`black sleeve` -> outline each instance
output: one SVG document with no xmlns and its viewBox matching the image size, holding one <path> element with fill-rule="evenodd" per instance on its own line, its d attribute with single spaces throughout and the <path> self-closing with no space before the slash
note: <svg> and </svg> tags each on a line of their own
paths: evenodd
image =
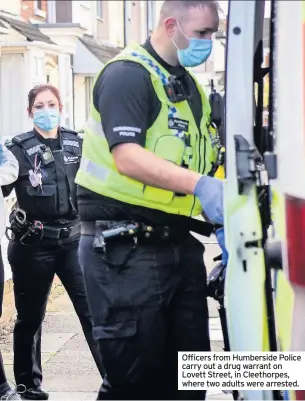
<svg viewBox="0 0 305 401">
<path fill-rule="evenodd" d="M 108 65 L 97 81 L 93 93 L 93 101 L 96 108 L 101 115 L 103 128 L 110 150 L 116 145 L 123 143 L 135 143 L 144 146 L 146 138 L 146 132 L 149 126 L 149 111 L 151 103 L 152 91 L 152 86 L 149 74 L 145 68 L 133 62 L 123 61 L 118 61 Z"/>
<path fill-rule="evenodd" d="M 10 184 L 10 185 L 3 186 L 1 187 L 3 195 L 3 197 L 8 197 L 14 188 L 14 184 Z"/>
</svg>

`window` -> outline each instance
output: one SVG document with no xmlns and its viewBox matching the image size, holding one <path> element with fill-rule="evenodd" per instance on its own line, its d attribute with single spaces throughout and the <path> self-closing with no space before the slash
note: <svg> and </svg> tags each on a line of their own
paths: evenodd
<svg viewBox="0 0 305 401">
<path fill-rule="evenodd" d="M 97 6 L 97 17 L 101 19 L 103 18 L 103 4 L 102 0 L 97 0 L 96 4 Z"/>
<path fill-rule="evenodd" d="M 93 22 L 91 16 L 91 11 L 86 4 L 86 7 L 82 2 L 81 4 L 79 17 L 81 18 L 81 26 L 86 29 L 88 34 L 92 34 L 92 28 Z"/>
<path fill-rule="evenodd" d="M 43 10 L 43 4 L 42 0 L 35 0 L 34 3 L 34 14 L 43 18 L 46 18 L 46 12 L 47 11 Z"/>
<path fill-rule="evenodd" d="M 43 10 L 42 5 L 42 0 L 36 0 L 35 3 L 35 8 L 39 10 Z"/>
</svg>

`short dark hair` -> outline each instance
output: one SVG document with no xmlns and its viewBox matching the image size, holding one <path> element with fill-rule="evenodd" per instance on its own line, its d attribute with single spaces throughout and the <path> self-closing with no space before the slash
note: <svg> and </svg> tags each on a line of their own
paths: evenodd
<svg viewBox="0 0 305 401">
<path fill-rule="evenodd" d="M 202 7 L 207 6 L 213 8 L 217 13 L 222 10 L 221 9 L 221 8 L 218 1 L 216 0 L 164 0 L 163 4 L 162 4 L 160 16 L 164 18 L 166 18 L 173 14 L 177 16 L 177 14 L 179 14 L 183 15 L 184 11 L 191 8 L 196 7 Z"/>
</svg>

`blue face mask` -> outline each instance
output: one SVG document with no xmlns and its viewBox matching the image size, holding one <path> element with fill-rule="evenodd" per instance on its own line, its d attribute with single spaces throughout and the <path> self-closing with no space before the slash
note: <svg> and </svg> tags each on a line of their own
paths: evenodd
<svg viewBox="0 0 305 401">
<path fill-rule="evenodd" d="M 181 32 L 189 41 L 189 46 L 185 49 L 178 49 L 174 41 L 173 42 L 177 49 L 178 59 L 180 64 L 185 67 L 195 67 L 200 65 L 204 63 L 208 59 L 210 55 L 212 50 L 212 46 L 213 42 L 209 39 L 190 38 L 185 35 L 178 24 L 178 26 Z"/>
<path fill-rule="evenodd" d="M 36 111 L 34 114 L 33 119 L 33 123 L 42 130 L 46 132 L 50 131 L 59 125 L 60 118 L 59 111 L 56 109 L 41 109 L 43 110 Z"/>
</svg>

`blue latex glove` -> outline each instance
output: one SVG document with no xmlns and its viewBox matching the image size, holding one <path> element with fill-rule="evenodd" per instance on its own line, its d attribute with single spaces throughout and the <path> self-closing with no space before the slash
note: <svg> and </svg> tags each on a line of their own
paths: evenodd
<svg viewBox="0 0 305 401">
<path fill-rule="evenodd" d="M 219 179 L 213 177 L 207 176 L 202 176 L 197 183 L 194 191 L 194 195 L 197 196 L 201 204 L 203 210 L 203 214 L 206 216 L 209 221 L 215 224 L 223 225 L 223 181 Z"/>
<path fill-rule="evenodd" d="M 224 229 L 223 227 L 216 230 L 215 233 L 218 243 L 222 251 L 222 263 L 225 267 L 227 265 L 228 259 L 228 253 L 225 246 L 225 238 Z"/>
</svg>

